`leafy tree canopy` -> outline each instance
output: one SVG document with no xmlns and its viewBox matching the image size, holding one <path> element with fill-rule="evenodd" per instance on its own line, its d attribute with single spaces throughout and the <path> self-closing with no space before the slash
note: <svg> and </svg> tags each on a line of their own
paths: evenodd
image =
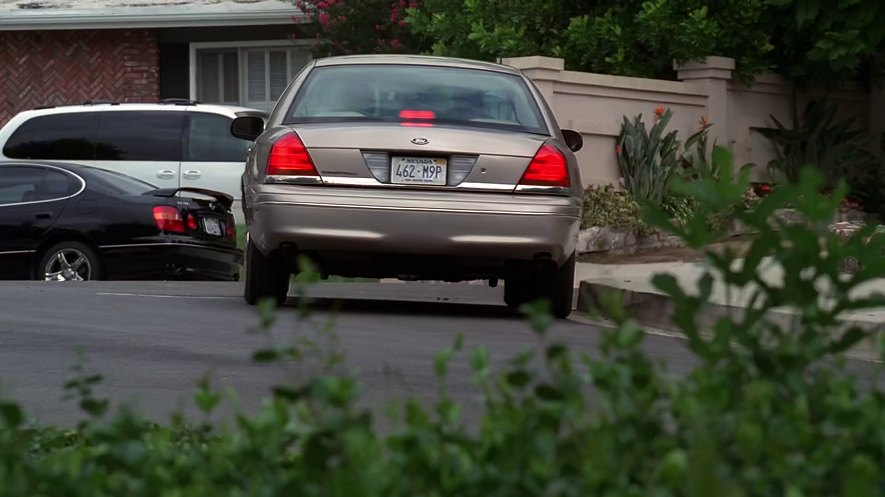
<svg viewBox="0 0 885 497">
<path fill-rule="evenodd" d="M 885 3 L 881 0 L 359 0 L 300 0 L 296 3 L 315 21 L 320 54 L 393 52 L 426 53 L 490 60 L 503 57 L 540 54 L 564 58 L 569 69 L 642 77 L 672 77 L 672 64 L 714 55 L 736 58 L 738 78 L 748 82 L 763 71 L 777 71 L 796 84 L 836 85 L 851 79 L 866 80 L 881 73 L 885 63 L 881 54 L 885 51 Z"/>
</svg>

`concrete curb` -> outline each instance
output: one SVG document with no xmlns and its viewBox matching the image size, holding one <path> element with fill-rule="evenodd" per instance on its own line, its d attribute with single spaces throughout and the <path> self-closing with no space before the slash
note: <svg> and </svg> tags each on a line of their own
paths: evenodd
<svg viewBox="0 0 885 497">
<path fill-rule="evenodd" d="M 619 294 L 628 314 L 644 326 L 655 328 L 677 335 L 681 335 L 679 328 L 673 323 L 672 319 L 675 303 L 670 297 L 659 293 L 628 290 L 609 285 L 596 283 L 589 281 L 581 281 L 578 291 L 577 311 L 610 319 L 609 314 L 600 308 L 600 298 L 613 292 Z M 878 343 L 885 338 L 885 326 L 876 322 L 856 320 L 843 320 L 843 329 L 857 327 L 871 332 L 870 336 L 845 353 L 849 357 L 866 360 L 881 360 Z M 720 318 L 728 316 L 740 316 L 744 309 L 740 307 L 713 303 L 709 303 L 699 318 L 701 327 L 711 329 Z M 771 321 L 784 327 L 792 325 L 795 315 L 785 311 L 773 311 L 768 314 Z"/>
</svg>

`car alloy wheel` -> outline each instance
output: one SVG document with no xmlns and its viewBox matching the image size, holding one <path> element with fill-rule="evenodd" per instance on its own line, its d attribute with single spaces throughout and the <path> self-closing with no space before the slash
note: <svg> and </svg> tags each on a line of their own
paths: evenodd
<svg viewBox="0 0 885 497">
<path fill-rule="evenodd" d="M 92 279 L 92 266 L 87 256 L 82 252 L 74 248 L 67 248 L 59 251 L 50 257 L 44 268 L 44 277 L 45 281 L 82 281 Z"/>
<path fill-rule="evenodd" d="M 64 241 L 49 248 L 41 259 L 39 266 L 37 266 L 36 279 L 47 281 L 82 281 L 102 279 L 102 270 L 99 258 L 95 250 L 91 247 L 83 243 L 74 241 Z"/>
</svg>

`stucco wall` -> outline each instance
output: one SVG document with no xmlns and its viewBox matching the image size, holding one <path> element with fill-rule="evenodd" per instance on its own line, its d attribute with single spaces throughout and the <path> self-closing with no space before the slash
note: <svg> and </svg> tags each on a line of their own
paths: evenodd
<svg viewBox="0 0 885 497">
<path fill-rule="evenodd" d="M 748 88 L 730 79 L 735 62 L 729 58 L 711 57 L 702 63 L 686 64 L 677 68 L 680 81 L 668 81 L 565 71 L 561 59 L 541 57 L 504 58 L 503 63 L 519 68 L 531 78 L 550 104 L 561 126 L 582 132 L 586 146 L 578 153 L 584 184 L 618 184 L 619 173 L 614 149 L 623 118 L 642 114 L 647 126 L 651 125 L 655 108 L 662 106 L 673 110 L 674 114 L 669 129 L 676 129 L 681 141 L 699 129 L 702 117 L 711 122 L 710 135 L 719 144 L 729 147 L 735 154 L 736 164 L 755 163 L 754 176 L 764 178 L 767 163 L 776 156 L 774 148 L 755 130 L 774 126 L 771 114 L 785 124 L 791 123 L 790 103 L 791 95 L 789 86 L 775 76 L 762 76 L 754 86 Z M 883 132 L 883 99 L 881 91 L 870 94 L 857 86 L 830 93 L 829 98 L 839 104 L 841 116 L 857 116 L 859 125 L 877 132 Z M 813 92 L 799 100 L 800 111 L 807 100 L 821 94 Z"/>
</svg>

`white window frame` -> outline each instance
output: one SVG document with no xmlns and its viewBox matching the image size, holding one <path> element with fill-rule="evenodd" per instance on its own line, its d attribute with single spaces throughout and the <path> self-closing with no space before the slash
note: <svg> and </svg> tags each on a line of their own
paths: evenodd
<svg viewBox="0 0 885 497">
<path fill-rule="evenodd" d="M 304 48 L 309 55 L 312 40 L 254 40 L 252 41 L 220 42 L 193 42 L 189 44 L 189 97 L 192 101 L 197 99 L 197 51 L 203 49 L 237 49 L 238 58 L 239 98 L 240 105 L 245 102 L 246 80 L 246 73 L 243 69 L 246 62 L 245 50 L 252 49 L 297 48 Z"/>
</svg>

